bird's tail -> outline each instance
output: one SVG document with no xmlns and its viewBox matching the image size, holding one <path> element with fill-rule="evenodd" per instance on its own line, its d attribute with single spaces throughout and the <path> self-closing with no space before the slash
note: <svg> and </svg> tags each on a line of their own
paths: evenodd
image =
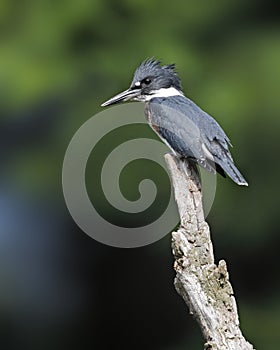
<svg viewBox="0 0 280 350">
<path fill-rule="evenodd" d="M 223 161 L 222 164 L 219 164 L 226 173 L 236 184 L 241 185 L 248 186 L 248 184 L 240 172 L 234 164 L 230 159 L 227 159 Z"/>
</svg>

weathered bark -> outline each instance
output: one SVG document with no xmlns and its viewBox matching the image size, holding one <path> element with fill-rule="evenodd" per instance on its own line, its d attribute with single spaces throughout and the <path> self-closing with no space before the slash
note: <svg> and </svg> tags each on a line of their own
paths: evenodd
<svg viewBox="0 0 280 350">
<path fill-rule="evenodd" d="M 172 233 L 172 249 L 175 260 L 174 267 L 176 274 L 174 285 L 177 291 L 182 297 L 199 324 L 206 342 L 205 349 L 228 350 L 252 350 L 253 346 L 245 340 L 239 327 L 239 321 L 237 307 L 227 269 L 226 263 L 223 259 L 216 265 L 214 261 L 214 256 L 209 227 L 204 218 L 200 180 L 193 165 L 170 154 L 166 154 L 165 159 L 171 174 L 175 196 L 181 220 L 181 224 L 178 230 Z"/>
</svg>

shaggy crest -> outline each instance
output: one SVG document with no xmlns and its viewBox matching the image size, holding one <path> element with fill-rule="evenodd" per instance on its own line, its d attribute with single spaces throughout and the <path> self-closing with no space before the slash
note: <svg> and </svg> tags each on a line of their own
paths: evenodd
<svg viewBox="0 0 280 350">
<path fill-rule="evenodd" d="M 175 64 L 161 65 L 160 61 L 153 58 L 149 58 L 142 62 L 136 70 L 133 78 L 132 85 L 136 82 L 141 81 L 148 77 L 154 78 L 159 80 L 161 84 L 161 87 L 168 87 L 172 86 L 181 91 L 182 91 L 182 88 L 180 80 L 175 69 Z"/>
</svg>

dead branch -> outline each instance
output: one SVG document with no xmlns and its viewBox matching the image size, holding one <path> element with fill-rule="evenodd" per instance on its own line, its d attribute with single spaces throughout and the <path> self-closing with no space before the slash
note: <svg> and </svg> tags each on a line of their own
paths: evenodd
<svg viewBox="0 0 280 350">
<path fill-rule="evenodd" d="M 172 249 L 175 260 L 174 267 L 176 275 L 174 283 L 177 291 L 184 300 L 188 307 L 190 312 L 195 318 L 199 324 L 206 342 L 205 349 L 226 350 L 253 350 L 253 346 L 244 338 L 239 326 L 239 320 L 237 307 L 227 269 L 226 263 L 223 259 L 216 265 L 214 259 L 213 249 L 209 227 L 204 217 L 200 181 L 196 170 L 192 164 L 181 160 L 170 154 L 166 154 L 165 159 L 171 174 L 175 196 L 181 220 L 181 224 L 178 230 L 172 233 Z"/>
</svg>

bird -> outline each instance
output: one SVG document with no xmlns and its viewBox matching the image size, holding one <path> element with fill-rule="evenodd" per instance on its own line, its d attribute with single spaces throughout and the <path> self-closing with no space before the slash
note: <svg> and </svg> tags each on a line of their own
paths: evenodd
<svg viewBox="0 0 280 350">
<path fill-rule="evenodd" d="M 126 90 L 109 99 L 101 105 L 103 107 L 127 101 L 135 101 L 144 102 L 145 106 L 144 110 L 147 121 L 150 126 L 160 138 L 171 150 L 175 155 L 181 159 L 185 159 L 199 165 L 203 168 L 212 173 L 218 173 L 225 177 L 228 175 L 236 184 L 247 186 L 249 185 L 235 165 L 234 161 L 229 149 L 232 145 L 228 137 L 222 128 L 215 119 L 203 110 L 194 102 L 184 95 L 181 81 L 177 73 L 175 64 L 162 65 L 161 61 L 152 58 L 148 58 L 141 63 L 135 71 L 130 87 Z"/>
</svg>

